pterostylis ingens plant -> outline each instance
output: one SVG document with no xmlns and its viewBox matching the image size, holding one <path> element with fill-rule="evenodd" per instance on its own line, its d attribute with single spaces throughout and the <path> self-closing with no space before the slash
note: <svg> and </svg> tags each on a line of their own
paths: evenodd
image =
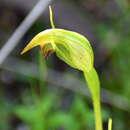
<svg viewBox="0 0 130 130">
<path fill-rule="evenodd" d="M 101 113 L 100 102 L 100 84 L 98 76 L 96 71 L 94 68 L 93 64 L 94 60 L 94 56 L 93 51 L 89 42 L 84 36 L 75 32 L 57 28 L 55 28 L 53 21 L 52 9 L 49 6 L 50 12 L 50 20 L 52 28 L 53 29 L 48 29 L 39 33 L 40 34 L 36 35 L 24 49 L 21 53 L 22 54 L 39 45 L 41 49 L 41 51 L 45 58 L 46 57 L 47 57 L 54 52 L 56 52 L 56 55 L 63 61 L 72 67 L 79 70 L 83 72 L 84 76 L 89 88 L 91 94 L 94 108 L 95 118 L 96 130 L 103 130 L 102 125 Z"/>
</svg>

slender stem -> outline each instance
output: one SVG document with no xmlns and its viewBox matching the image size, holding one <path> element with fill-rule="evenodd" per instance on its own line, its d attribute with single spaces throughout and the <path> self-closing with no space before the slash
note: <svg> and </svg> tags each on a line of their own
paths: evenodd
<svg viewBox="0 0 130 130">
<path fill-rule="evenodd" d="M 108 130 L 112 130 L 112 119 L 110 117 L 108 124 Z"/>
<path fill-rule="evenodd" d="M 94 110 L 95 118 L 95 122 L 96 130 L 103 130 L 102 123 L 101 112 L 100 97 L 100 83 L 97 72 L 96 71 L 93 67 L 90 71 L 85 71 L 84 74 L 85 78 L 87 82 L 88 87 L 92 96 Z"/>
<path fill-rule="evenodd" d="M 103 130 L 102 125 L 101 111 L 100 98 L 93 98 L 93 104 L 95 116 L 95 122 L 96 130 Z"/>
</svg>

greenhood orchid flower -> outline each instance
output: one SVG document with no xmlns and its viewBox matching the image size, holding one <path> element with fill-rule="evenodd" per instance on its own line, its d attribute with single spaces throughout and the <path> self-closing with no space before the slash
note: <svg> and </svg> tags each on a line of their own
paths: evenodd
<svg viewBox="0 0 130 130">
<path fill-rule="evenodd" d="M 21 54 L 22 54 L 33 48 L 37 46 L 40 46 L 42 54 L 46 57 L 50 55 L 51 53 L 56 52 L 57 56 L 62 60 L 72 67 L 78 69 L 82 71 L 89 71 L 93 66 L 93 52 L 88 40 L 83 36 L 75 32 L 70 31 L 62 29 L 48 29 L 44 31 L 35 36 L 31 41 L 24 49 Z"/>
<path fill-rule="evenodd" d="M 50 20 L 52 27 L 52 29 L 48 29 L 39 33 L 39 34 L 35 36 L 23 50 L 21 53 L 22 54 L 37 46 L 40 46 L 41 50 L 42 53 L 45 58 L 55 52 L 56 54 L 59 58 L 70 66 L 83 72 L 88 85 L 88 87 L 91 93 L 92 97 L 95 115 L 96 130 L 102 130 L 101 112 L 100 109 L 100 84 L 98 76 L 96 70 L 95 70 L 93 65 L 94 59 L 93 51 L 89 42 L 84 36 L 75 32 L 62 29 L 55 28 L 53 21 L 53 17 L 51 7 L 50 8 Z"/>
</svg>

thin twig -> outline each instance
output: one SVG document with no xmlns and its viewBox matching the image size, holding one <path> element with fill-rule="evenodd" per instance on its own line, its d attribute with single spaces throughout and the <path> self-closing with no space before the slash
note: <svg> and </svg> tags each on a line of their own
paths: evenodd
<svg viewBox="0 0 130 130">
<path fill-rule="evenodd" d="M 26 17 L 24 20 L 15 31 L 9 39 L 5 44 L 0 51 L 0 65 L 2 64 L 7 57 L 15 47 L 17 44 L 28 30 L 32 25 L 38 18 L 41 15 L 48 5 L 52 0 L 40 0 L 32 10 Z"/>
</svg>

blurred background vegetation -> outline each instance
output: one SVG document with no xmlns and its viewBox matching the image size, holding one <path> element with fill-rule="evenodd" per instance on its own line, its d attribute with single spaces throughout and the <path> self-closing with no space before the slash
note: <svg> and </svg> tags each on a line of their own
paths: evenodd
<svg viewBox="0 0 130 130">
<path fill-rule="evenodd" d="M 41 15 L 28 30 L 13 50 L 0 66 L 0 130 L 76 130 L 94 130 L 94 121 L 92 104 L 88 90 L 85 87 L 85 82 L 82 73 L 71 68 L 57 58 L 54 54 L 45 60 L 39 52 L 38 48 L 36 48 L 22 56 L 20 54 L 21 51 L 26 44 L 38 33 L 46 29 L 50 28 L 48 5 Z M 130 1 L 128 0 L 57 0 L 53 0 L 50 3 L 52 6 L 54 14 L 54 20 L 56 27 L 68 29 L 82 34 L 88 38 L 93 48 L 95 55 L 95 66 L 100 76 L 102 91 L 101 89 L 102 110 L 104 130 L 107 130 L 108 117 L 112 117 L 113 121 L 113 130 L 128 130 L 130 126 L 130 62 L 129 58 L 130 54 Z M 17 0 L 13 1 L 7 0 L 0 0 L 0 48 L 2 49 L 4 45 L 38 1 L 34 0 Z"/>
</svg>

